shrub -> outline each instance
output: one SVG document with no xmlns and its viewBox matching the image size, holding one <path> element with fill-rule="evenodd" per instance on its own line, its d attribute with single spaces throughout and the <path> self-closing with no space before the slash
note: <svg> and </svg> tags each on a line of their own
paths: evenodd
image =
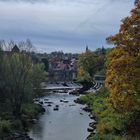
<svg viewBox="0 0 140 140">
<path fill-rule="evenodd" d="M 91 140 L 127 140 L 125 138 L 118 136 L 113 135 L 111 134 L 107 134 L 109 135 L 105 134 L 101 135 L 102 134 L 96 134 L 92 137 L 88 139 Z"/>
<path fill-rule="evenodd" d="M 33 104 L 24 104 L 22 108 L 22 112 L 25 116 L 26 115 L 27 118 L 32 119 L 33 119 L 41 112 L 42 108 L 42 107 L 36 104 L 32 103 Z"/>
<path fill-rule="evenodd" d="M 8 133 L 9 135 L 12 130 L 11 127 L 11 122 L 8 120 L 0 120 L 0 139 L 1 139 L 8 135 Z"/>
</svg>

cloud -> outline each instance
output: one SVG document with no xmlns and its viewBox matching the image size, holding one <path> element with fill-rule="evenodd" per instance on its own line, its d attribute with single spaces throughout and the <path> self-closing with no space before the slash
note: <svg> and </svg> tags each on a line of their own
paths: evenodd
<svg viewBox="0 0 140 140">
<path fill-rule="evenodd" d="M 105 44 L 105 38 L 110 35 L 114 34 L 118 31 L 121 19 L 129 14 L 129 12 L 133 6 L 134 1 L 130 0 L 98 0 L 0 0 L 0 7 L 1 5 L 0 12 L 0 35 L 1 39 L 6 39 L 6 40 L 10 39 L 17 40 L 23 40 L 27 38 L 30 38 L 37 48 L 38 50 L 42 51 L 46 51 L 61 50 L 74 52 L 75 51 L 79 52 L 83 51 L 86 44 L 87 43 L 91 49 L 94 49 L 101 46 L 103 44 Z"/>
<path fill-rule="evenodd" d="M 99 2 L 92 0 L 88 0 L 88 3 L 87 0 L 0 0 L 2 2 L 20 2 L 33 3 L 31 4 L 36 3 L 60 3 L 58 4 L 67 3 L 76 3 L 89 4 L 95 4 Z"/>
<path fill-rule="evenodd" d="M 33 3 L 44 2 L 44 3 L 49 1 L 47 0 L 0 0 L 2 2 L 24 2 Z"/>
</svg>

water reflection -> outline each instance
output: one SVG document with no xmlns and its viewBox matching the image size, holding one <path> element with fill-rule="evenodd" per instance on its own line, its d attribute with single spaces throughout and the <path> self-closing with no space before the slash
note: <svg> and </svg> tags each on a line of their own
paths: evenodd
<svg viewBox="0 0 140 140">
<path fill-rule="evenodd" d="M 88 118 L 88 113 L 84 112 L 82 109 L 82 105 L 76 104 L 72 101 L 78 97 L 76 97 L 71 95 L 53 94 L 50 95 L 45 98 L 47 98 L 53 103 L 51 107 L 48 107 L 46 103 L 44 106 L 46 109 L 46 110 L 45 114 L 40 117 L 39 121 L 35 124 L 30 132 L 30 136 L 35 140 L 85 140 L 86 138 L 89 134 L 87 131 L 87 128 L 89 124 L 91 121 L 89 117 Z M 59 105 L 59 111 L 54 111 L 53 108 L 57 105 Z M 67 100 L 68 102 L 69 103 L 61 102 L 59 101 L 61 100 Z"/>
</svg>

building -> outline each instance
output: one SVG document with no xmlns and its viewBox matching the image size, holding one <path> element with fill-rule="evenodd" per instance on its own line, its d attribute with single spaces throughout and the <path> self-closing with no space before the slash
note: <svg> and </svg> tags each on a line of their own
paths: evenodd
<svg viewBox="0 0 140 140">
<path fill-rule="evenodd" d="M 74 80 L 77 76 L 77 59 L 75 58 L 70 59 L 65 57 L 60 59 L 52 58 L 49 62 L 49 81 L 60 81 L 58 82 L 63 81 L 70 81 Z"/>
<path fill-rule="evenodd" d="M 20 51 L 20 50 L 16 44 L 12 49 L 11 52 L 19 53 Z"/>
</svg>

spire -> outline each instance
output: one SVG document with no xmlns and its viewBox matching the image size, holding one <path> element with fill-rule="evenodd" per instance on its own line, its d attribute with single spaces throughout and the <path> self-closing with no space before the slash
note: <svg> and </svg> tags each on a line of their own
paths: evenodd
<svg viewBox="0 0 140 140">
<path fill-rule="evenodd" d="M 103 45 L 102 46 L 102 50 L 101 48 L 102 54 L 105 54 L 105 49 Z"/>
<path fill-rule="evenodd" d="M 88 45 L 86 45 L 86 53 L 89 49 L 88 48 Z"/>
</svg>

